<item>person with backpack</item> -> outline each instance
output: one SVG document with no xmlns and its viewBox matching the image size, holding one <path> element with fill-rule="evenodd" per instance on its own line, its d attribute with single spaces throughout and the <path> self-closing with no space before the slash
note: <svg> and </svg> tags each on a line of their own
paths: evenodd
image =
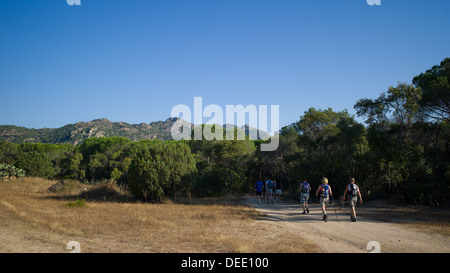
<svg viewBox="0 0 450 273">
<path fill-rule="evenodd" d="M 351 183 L 346 186 L 344 194 L 344 197 L 347 197 L 351 211 L 351 220 L 352 222 L 356 222 L 356 205 L 359 197 L 360 204 L 361 203 L 363 203 L 361 193 L 359 187 L 355 184 L 355 180 L 352 176 L 349 181 Z"/>
<path fill-rule="evenodd" d="M 303 181 L 300 186 L 300 201 L 302 204 L 303 209 L 303 213 L 301 214 L 304 214 L 308 213 L 309 215 L 309 208 L 308 204 L 309 196 L 311 189 L 310 184 L 308 183 L 306 178 L 304 178 Z"/>
<path fill-rule="evenodd" d="M 254 186 L 256 193 L 256 194 L 258 198 L 258 203 L 261 204 L 261 196 L 262 190 L 264 183 L 262 181 L 258 180 L 259 181 L 255 182 Z"/>
<path fill-rule="evenodd" d="M 271 202 L 273 205 L 273 195 L 274 183 L 271 179 L 267 179 L 265 185 L 266 183 L 266 191 L 268 199 L 267 204 L 269 204 Z"/>
<path fill-rule="evenodd" d="M 263 181 L 262 191 L 262 195 L 263 199 L 266 199 L 267 197 L 266 186 L 265 182 L 267 179 L 266 177 Z"/>
<path fill-rule="evenodd" d="M 328 179 L 325 177 L 323 177 L 321 181 L 321 186 L 320 184 L 316 192 L 316 198 L 320 193 L 320 204 L 322 209 L 323 215 L 323 219 L 326 223 L 328 218 L 327 213 L 326 207 L 329 201 L 329 197 L 333 195 L 332 192 L 331 188 L 328 184 Z"/>
<path fill-rule="evenodd" d="M 281 181 L 274 181 L 275 185 L 275 192 L 277 200 L 277 203 L 280 203 L 280 199 L 282 194 L 282 186 Z"/>
</svg>

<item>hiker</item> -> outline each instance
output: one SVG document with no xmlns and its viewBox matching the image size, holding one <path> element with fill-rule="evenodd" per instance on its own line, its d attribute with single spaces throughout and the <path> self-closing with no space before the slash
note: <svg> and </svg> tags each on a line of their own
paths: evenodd
<svg viewBox="0 0 450 273">
<path fill-rule="evenodd" d="M 273 205 L 273 192 L 274 184 L 272 180 L 268 179 L 267 181 L 266 179 L 266 193 L 268 197 L 267 205 L 268 204 L 271 202 Z"/>
<path fill-rule="evenodd" d="M 282 194 L 282 186 L 281 181 L 274 181 L 275 185 L 275 190 L 276 190 L 275 194 L 276 192 L 277 203 L 280 203 L 280 199 Z"/>
<path fill-rule="evenodd" d="M 344 194 L 344 198 L 347 197 L 351 211 L 351 220 L 352 222 L 356 222 L 356 205 L 359 197 L 360 204 L 361 203 L 363 203 L 361 193 L 359 187 L 355 184 L 355 180 L 352 176 L 349 181 L 351 183 L 346 186 Z"/>
<path fill-rule="evenodd" d="M 262 191 L 262 195 L 263 199 L 266 199 L 267 197 L 266 185 L 265 181 L 267 181 L 267 177 L 265 177 L 263 181 Z"/>
<path fill-rule="evenodd" d="M 261 204 L 261 197 L 262 189 L 264 185 L 264 183 L 262 181 L 258 180 L 259 181 L 255 182 L 254 186 L 256 193 L 256 194 L 258 198 L 258 203 Z"/>
<path fill-rule="evenodd" d="M 308 204 L 309 196 L 311 189 L 310 184 L 308 183 L 306 178 L 304 178 L 303 181 L 300 186 L 300 201 L 302 204 L 303 209 L 303 213 L 301 214 L 304 214 L 308 213 L 309 215 L 309 208 Z"/>
<path fill-rule="evenodd" d="M 322 209 L 323 215 L 323 219 L 326 223 L 328 218 L 327 213 L 326 207 L 329 201 L 329 197 L 333 195 L 332 192 L 331 188 L 328 184 L 328 179 L 325 177 L 323 177 L 321 181 L 321 185 L 318 188 L 316 192 L 316 197 L 320 194 L 320 204 Z"/>
</svg>

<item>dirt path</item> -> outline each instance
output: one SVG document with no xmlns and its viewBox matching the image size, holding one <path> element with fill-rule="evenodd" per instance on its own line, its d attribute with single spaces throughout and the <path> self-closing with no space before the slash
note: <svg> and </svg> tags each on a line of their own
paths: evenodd
<svg viewBox="0 0 450 273">
<path fill-rule="evenodd" d="M 311 241 L 318 245 L 320 252 L 339 253 L 364 253 L 371 252 L 367 248 L 368 243 L 372 241 L 378 242 L 382 253 L 435 253 L 439 252 L 450 253 L 450 238 L 442 235 L 429 234 L 398 224 L 384 222 L 366 218 L 358 217 L 358 222 L 351 222 L 349 211 L 337 210 L 337 218 L 333 206 L 329 207 L 328 212 L 329 218 L 327 223 L 322 220 L 322 213 L 318 204 L 314 204 L 310 205 L 310 213 L 303 216 L 301 206 L 298 202 L 288 201 L 283 201 L 280 203 L 266 204 L 267 200 L 263 200 L 261 205 L 258 204 L 257 200 L 253 195 L 245 199 L 247 203 L 251 205 L 258 211 L 265 215 L 263 221 L 277 221 L 284 224 L 287 228 L 296 230 Z"/>
</svg>

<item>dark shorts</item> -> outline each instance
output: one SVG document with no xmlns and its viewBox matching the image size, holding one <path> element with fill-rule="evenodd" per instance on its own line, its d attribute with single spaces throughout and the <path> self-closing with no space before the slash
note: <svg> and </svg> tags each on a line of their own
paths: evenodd
<svg viewBox="0 0 450 273">
<path fill-rule="evenodd" d="M 259 196 L 261 196 L 262 191 L 261 193 L 261 191 L 256 191 L 256 195 Z"/>
</svg>

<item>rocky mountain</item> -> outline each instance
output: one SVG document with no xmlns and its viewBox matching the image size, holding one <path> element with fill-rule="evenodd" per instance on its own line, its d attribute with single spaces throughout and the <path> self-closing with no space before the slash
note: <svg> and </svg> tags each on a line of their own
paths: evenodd
<svg viewBox="0 0 450 273">
<path fill-rule="evenodd" d="M 112 122 L 107 119 L 103 118 L 93 120 L 89 122 L 78 122 L 74 124 L 69 124 L 59 128 L 53 128 L 33 129 L 11 125 L 0 125 L 0 141 L 5 141 L 19 143 L 29 142 L 34 143 L 50 143 L 54 144 L 61 143 L 70 143 L 76 145 L 80 144 L 86 139 L 92 137 L 125 137 L 133 141 L 149 139 L 171 140 L 171 129 L 174 123 L 178 121 L 178 123 L 187 121 L 177 118 L 169 118 L 165 121 L 158 121 L 149 123 L 131 124 L 124 122 Z M 245 125 L 240 128 L 248 134 L 251 130 L 257 130 L 259 138 L 266 138 L 271 136 L 267 133 Z"/>
</svg>

